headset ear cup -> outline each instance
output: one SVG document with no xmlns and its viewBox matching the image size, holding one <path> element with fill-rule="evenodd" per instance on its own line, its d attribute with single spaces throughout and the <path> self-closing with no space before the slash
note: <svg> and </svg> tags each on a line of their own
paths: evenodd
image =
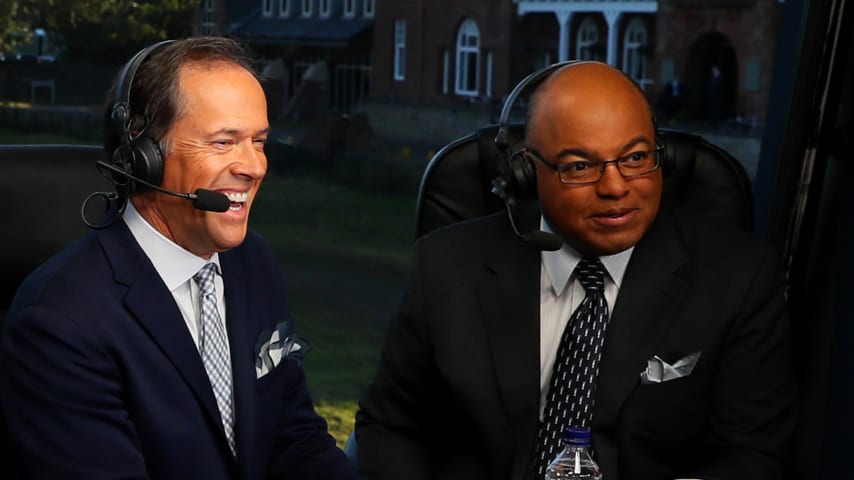
<svg viewBox="0 0 854 480">
<path fill-rule="evenodd" d="M 661 148 L 660 159 L 660 163 L 663 176 L 666 178 L 670 176 L 675 168 L 675 157 L 674 146 L 667 135 L 662 135 L 658 132 L 656 132 L 656 140 L 657 146 Z"/>
<path fill-rule="evenodd" d="M 127 146 L 119 146 L 114 151 L 111 160 L 111 165 L 123 172 L 130 174 L 131 172 L 131 155 Z M 101 170 L 115 185 L 120 187 L 127 186 L 130 181 L 126 176 L 113 171 L 105 170 Z"/>
<path fill-rule="evenodd" d="M 160 186 L 163 178 L 163 157 L 157 142 L 145 135 L 141 135 L 133 140 L 131 150 L 133 155 L 132 174 L 137 177 L 153 185 Z M 145 189 L 143 185 L 136 185 L 136 190 Z"/>
<path fill-rule="evenodd" d="M 529 155 L 522 150 L 511 155 L 509 161 L 509 181 L 512 186 L 512 190 L 517 198 L 525 200 L 536 198 L 536 174 L 533 162 Z"/>
</svg>

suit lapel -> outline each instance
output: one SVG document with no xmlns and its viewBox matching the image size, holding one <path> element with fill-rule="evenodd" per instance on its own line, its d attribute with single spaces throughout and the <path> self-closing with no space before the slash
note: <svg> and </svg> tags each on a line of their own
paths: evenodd
<svg viewBox="0 0 854 480">
<path fill-rule="evenodd" d="M 254 444 L 255 432 L 255 397 L 254 340 L 249 333 L 256 331 L 251 326 L 258 313 L 250 311 L 251 305 L 247 298 L 247 279 L 243 264 L 235 259 L 232 253 L 219 254 L 224 280 L 227 315 L 227 328 L 230 344 L 236 421 L 235 425 L 237 457 L 242 478 L 255 478 L 251 473 L 255 463 L 251 461 L 251 453 L 256 450 Z"/>
<path fill-rule="evenodd" d="M 539 299 L 540 253 L 508 231 L 507 235 L 500 236 L 485 258 L 485 268 L 477 291 L 490 349 L 492 353 L 496 383 L 513 430 L 515 443 L 512 478 L 522 478 L 527 470 L 536 434 L 538 414 L 540 366 L 539 353 Z"/>
<path fill-rule="evenodd" d="M 127 309 L 143 327 L 185 381 L 197 399 L 208 419 L 221 434 L 223 448 L 228 451 L 219 411 L 201 358 L 172 295 L 123 222 L 117 222 L 112 227 L 98 233 L 117 282 L 127 286 L 127 293 L 124 300 Z"/>
<path fill-rule="evenodd" d="M 619 410 L 632 389 L 638 384 L 641 371 L 645 369 L 647 360 L 656 353 L 656 346 L 675 316 L 680 298 L 687 287 L 678 272 L 687 262 L 687 256 L 682 246 L 671 213 L 661 212 L 652 227 L 637 246 L 629 263 L 607 331 L 595 396 L 594 426 L 610 430 L 615 426 Z"/>
</svg>

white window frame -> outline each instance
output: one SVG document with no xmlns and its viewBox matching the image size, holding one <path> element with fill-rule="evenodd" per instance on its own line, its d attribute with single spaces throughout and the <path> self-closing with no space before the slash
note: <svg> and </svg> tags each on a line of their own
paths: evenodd
<svg viewBox="0 0 854 480">
<path fill-rule="evenodd" d="M 262 17 L 273 17 L 273 6 L 274 0 L 261 0 L 262 6 L 261 11 L 262 9 Z"/>
<path fill-rule="evenodd" d="M 647 82 L 647 64 L 646 59 L 639 49 L 647 44 L 649 37 L 645 22 L 644 23 L 641 17 L 636 16 L 630 20 L 625 30 L 623 45 L 623 61 L 622 70 L 637 82 L 643 88 Z"/>
<path fill-rule="evenodd" d="M 480 74 L 480 32 L 476 22 L 471 19 L 466 19 L 460 26 L 457 36 L 456 49 L 455 94 L 463 96 L 479 96 Z M 474 88 L 470 88 L 473 82 Z M 473 80 L 470 75 L 474 76 Z"/>
<path fill-rule="evenodd" d="M 324 18 L 329 18 L 331 11 L 331 0 L 319 0 L 320 3 L 319 8 L 319 15 Z"/>
<path fill-rule="evenodd" d="M 290 16 L 291 12 L 291 0 L 279 0 L 279 17 L 286 17 Z"/>
<path fill-rule="evenodd" d="M 201 34 L 207 36 L 216 34 L 215 7 L 214 0 L 204 0 L 202 7 L 202 15 L 199 27 Z"/>
<path fill-rule="evenodd" d="M 348 18 L 353 18 L 356 14 L 356 0 L 344 0 L 344 6 L 343 8 L 344 12 L 344 16 Z"/>
<path fill-rule="evenodd" d="M 599 29 L 596 23 L 591 16 L 586 16 L 579 26 L 578 33 L 576 37 L 576 59 L 581 60 L 601 60 L 592 48 L 599 42 Z"/>
<path fill-rule="evenodd" d="M 493 92 L 493 52 L 488 50 L 486 58 L 486 76 L 485 96 L 491 99 Z"/>
<path fill-rule="evenodd" d="M 405 80 L 406 60 L 406 21 L 403 19 L 395 19 L 394 24 L 394 43 L 393 74 L 394 80 L 399 81 Z"/>
<path fill-rule="evenodd" d="M 375 0 L 364 0 L 363 10 L 363 14 L 365 18 L 373 18 L 375 14 Z"/>
<path fill-rule="evenodd" d="M 443 81 L 442 86 L 442 93 L 447 95 L 450 90 L 450 53 L 446 48 L 443 52 L 443 68 L 442 77 Z"/>
<path fill-rule="evenodd" d="M 314 0 L 301 0 L 301 13 L 302 17 L 311 17 L 313 12 L 313 8 Z"/>
</svg>

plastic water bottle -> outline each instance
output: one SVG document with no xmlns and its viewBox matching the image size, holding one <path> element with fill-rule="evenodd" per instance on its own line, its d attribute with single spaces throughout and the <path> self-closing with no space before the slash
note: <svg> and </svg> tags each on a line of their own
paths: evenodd
<svg viewBox="0 0 854 480">
<path fill-rule="evenodd" d="M 564 448 L 548 466 L 545 476 L 546 480 L 602 480 L 602 475 L 599 467 L 590 455 L 590 429 L 577 428 L 569 427 L 564 432 Z"/>
</svg>

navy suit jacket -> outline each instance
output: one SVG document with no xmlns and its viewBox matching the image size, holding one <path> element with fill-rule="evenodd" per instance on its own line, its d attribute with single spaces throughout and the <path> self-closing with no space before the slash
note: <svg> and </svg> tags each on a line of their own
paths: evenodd
<svg viewBox="0 0 854 480">
<path fill-rule="evenodd" d="M 13 445 L 27 479 L 178 479 L 353 478 L 345 456 L 327 433 L 325 421 L 315 413 L 299 362 L 287 358 L 268 374 L 256 380 L 256 344 L 262 332 L 290 319 L 283 297 L 283 282 L 276 259 L 261 238 L 251 231 L 242 245 L 220 255 L 233 374 L 236 444 L 236 460 L 227 444 L 210 384 L 196 347 L 169 290 L 121 220 L 105 230 L 90 233 L 36 270 L 21 286 L 7 317 L 0 356 L 0 402 Z"/>
<path fill-rule="evenodd" d="M 672 480 L 676 478 L 776 480 L 783 477 L 787 444 L 794 428 L 796 395 L 781 271 L 774 253 L 747 235 L 663 209 L 632 254 L 608 325 L 595 396 L 592 430 L 593 448 L 606 480 Z M 361 399 L 356 425 L 358 466 L 365 479 L 515 480 L 532 477 L 540 397 L 540 252 L 516 237 L 503 213 L 443 228 L 420 239 L 415 249 L 410 278 L 402 306 L 389 327 L 377 375 Z M 643 384 L 640 375 L 654 355 L 672 363 L 695 352 L 702 352 L 690 376 L 655 384 Z M 534 229 L 539 216 L 532 216 L 520 230 Z"/>
</svg>

